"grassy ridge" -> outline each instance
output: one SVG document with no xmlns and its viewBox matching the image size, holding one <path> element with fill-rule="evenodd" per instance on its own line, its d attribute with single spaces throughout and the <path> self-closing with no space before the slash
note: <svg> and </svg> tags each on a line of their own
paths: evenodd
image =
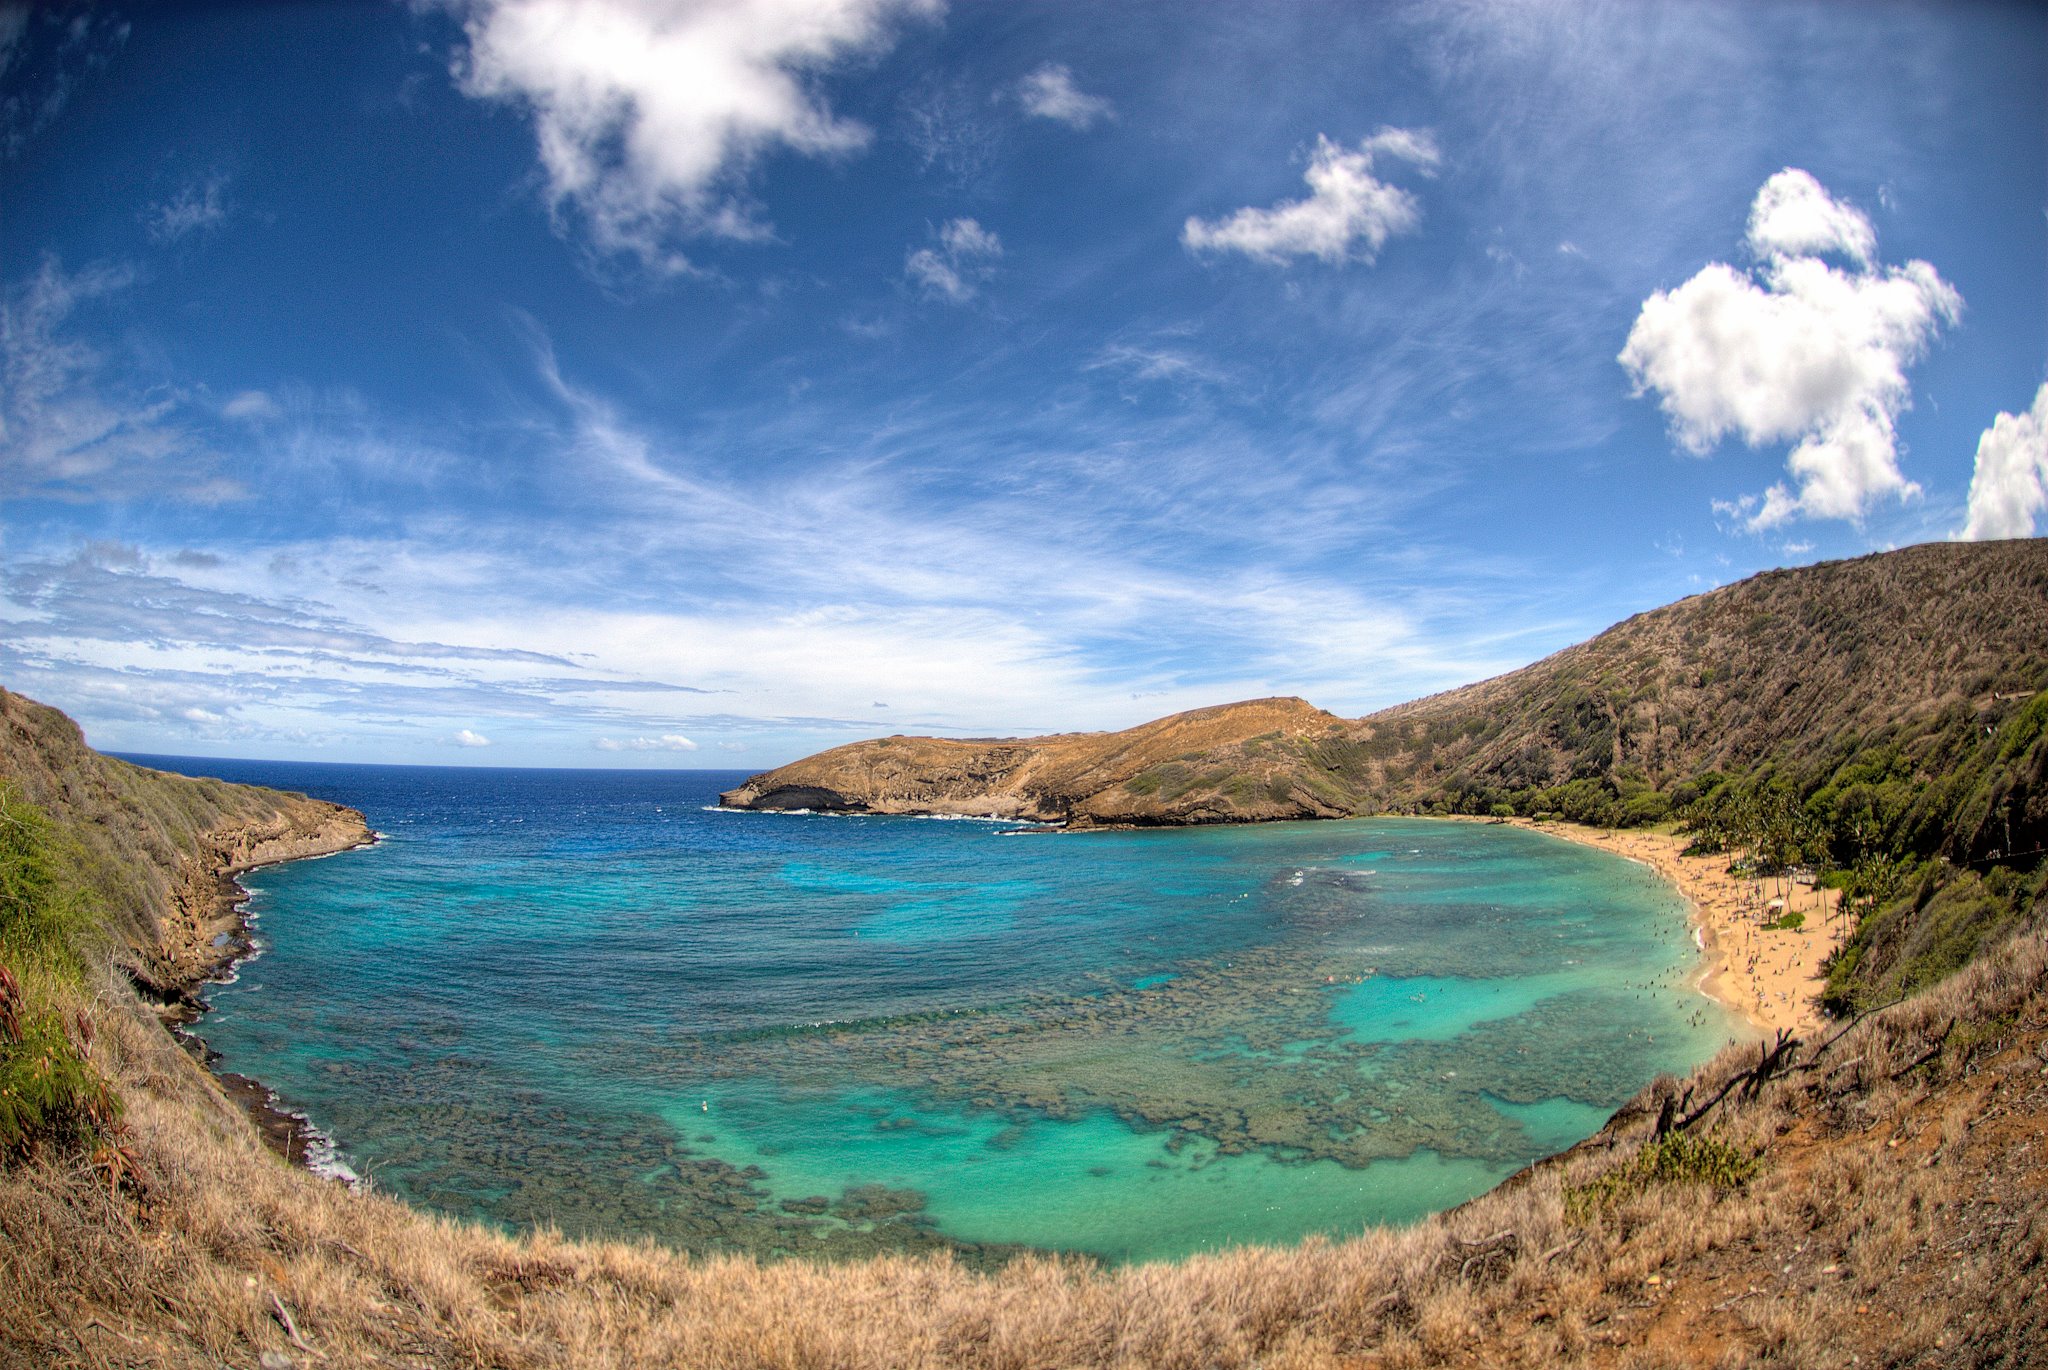
<svg viewBox="0 0 2048 1370">
<path fill-rule="evenodd" d="M 221 958 L 211 939 L 235 927 L 228 874 L 263 862 L 348 847 L 370 836 L 360 813 L 293 794 L 167 774 L 106 757 L 87 746 L 77 724 L 59 711 L 0 688 L 0 783 L 51 821 L 54 860 L 75 897 L 91 905 L 102 958 L 157 1001 L 177 1000 L 215 969 Z"/>
</svg>

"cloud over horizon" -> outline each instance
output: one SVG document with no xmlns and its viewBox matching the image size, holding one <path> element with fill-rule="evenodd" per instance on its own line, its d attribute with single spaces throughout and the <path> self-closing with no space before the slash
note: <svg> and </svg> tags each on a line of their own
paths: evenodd
<svg viewBox="0 0 2048 1370">
<path fill-rule="evenodd" d="M 1944 326 L 1960 319 L 1963 297 L 1924 260 L 1893 267 L 1875 263 L 1876 233 L 1860 209 L 1832 197 L 1809 172 L 1789 167 L 1769 177 L 1753 202 L 1744 244 L 1757 264 L 1747 271 L 1714 261 L 1681 285 L 1646 298 L 1618 359 L 1640 395 L 1655 391 L 1676 440 L 1692 454 L 1704 456 L 1731 434 L 1753 448 L 1794 440 L 1786 465 L 1793 479 L 1724 506 L 1754 532 L 1773 528 L 1795 517 L 1858 520 L 1881 498 L 1911 499 L 1921 490 L 1898 466 L 1897 420 L 1912 400 L 1906 372 Z"/>
<path fill-rule="evenodd" d="M 599 750 L 609 752 L 632 751 L 644 752 L 657 751 L 688 752 L 699 750 L 699 744 L 686 736 L 674 733 L 667 733 L 656 737 L 638 736 L 621 740 L 607 736 L 598 738 L 593 745 Z"/>
</svg>

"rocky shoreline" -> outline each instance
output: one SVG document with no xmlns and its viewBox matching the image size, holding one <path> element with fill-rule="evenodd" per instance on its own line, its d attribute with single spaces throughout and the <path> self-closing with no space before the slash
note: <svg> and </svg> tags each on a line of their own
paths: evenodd
<svg viewBox="0 0 2048 1370">
<path fill-rule="evenodd" d="M 338 854 L 375 845 L 377 836 L 359 811 L 325 804 L 325 821 L 307 824 L 308 815 L 239 824 L 208 834 L 202 859 L 181 862 L 158 953 L 159 964 L 173 973 L 146 977 L 131 967 L 131 978 L 156 1006 L 159 1016 L 185 1049 L 215 1078 L 225 1096 L 248 1116 L 266 1146 L 291 1164 L 311 1167 L 324 1140 L 302 1115 L 283 1108 L 275 1093 L 259 1080 L 217 1069 L 219 1058 L 195 1028 L 212 1007 L 203 997 L 205 986 L 227 982 L 258 952 L 247 891 L 237 877 L 262 867 Z"/>
</svg>

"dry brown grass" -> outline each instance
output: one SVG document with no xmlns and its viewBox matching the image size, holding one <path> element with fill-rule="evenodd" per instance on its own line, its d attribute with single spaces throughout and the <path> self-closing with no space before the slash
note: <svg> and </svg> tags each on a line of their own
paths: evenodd
<svg viewBox="0 0 2048 1370">
<path fill-rule="evenodd" d="M 1034 1257 L 987 1276 L 939 1259 L 891 1259 L 840 1267 L 685 1257 L 646 1245 L 507 1235 L 437 1219 L 375 1195 L 359 1195 L 276 1161 L 195 1067 L 113 982 L 101 987 L 99 1061 L 125 1089 L 140 1187 L 115 1194 L 86 1166 L 49 1160 L 0 1175 L 0 1360 L 6 1366 L 254 1366 L 266 1350 L 302 1365 L 560 1367 L 1228 1367 L 1849 1364 L 2032 1365 L 2048 1342 L 2048 1165 L 2048 944 L 2034 935 L 1927 996 L 1874 1017 L 1747 1099 L 1740 1090 L 1698 1125 L 1761 1160 L 1755 1177 L 1738 1191 L 1686 1183 L 1651 1183 L 1568 1222 L 1565 1195 L 1627 1164 L 1648 1137 L 1667 1081 L 1644 1095 L 1598 1137 L 1439 1220 L 1341 1243 L 1245 1251 L 1107 1271 L 1074 1261 Z M 1755 1047 L 1727 1051 L 1692 1080 L 1695 1103 L 1758 1058 Z"/>
</svg>

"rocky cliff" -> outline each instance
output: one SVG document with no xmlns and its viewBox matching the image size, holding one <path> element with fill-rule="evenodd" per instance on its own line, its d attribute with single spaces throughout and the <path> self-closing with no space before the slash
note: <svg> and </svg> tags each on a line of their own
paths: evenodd
<svg viewBox="0 0 2048 1370">
<path fill-rule="evenodd" d="M 0 782 L 49 815 L 71 836 L 69 856 L 103 911 L 102 923 L 114 937 L 113 959 L 140 991 L 161 1004 L 187 1004 L 191 990 L 243 949 L 233 875 L 260 865 L 346 850 L 374 838 L 362 815 L 353 809 L 278 791 L 161 773 L 105 756 L 88 747 L 77 724 L 57 710 L 0 688 Z"/>
</svg>

